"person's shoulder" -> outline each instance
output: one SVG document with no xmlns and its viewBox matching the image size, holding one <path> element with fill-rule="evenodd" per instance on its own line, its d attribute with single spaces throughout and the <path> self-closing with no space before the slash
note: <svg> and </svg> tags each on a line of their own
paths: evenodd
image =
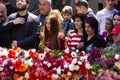
<svg viewBox="0 0 120 80">
<path fill-rule="evenodd" d="M 76 30 L 72 29 L 68 31 L 68 35 L 69 34 L 75 33 L 75 31 Z"/>
<path fill-rule="evenodd" d="M 103 36 L 98 34 L 97 36 L 96 34 L 96 40 L 104 40 Z"/>
<path fill-rule="evenodd" d="M 6 18 L 16 18 L 17 12 L 11 14 Z"/>
<path fill-rule="evenodd" d="M 34 19 L 34 18 L 38 18 L 39 17 L 34 14 L 30 12 L 28 12 L 29 16 Z"/>
<path fill-rule="evenodd" d="M 101 10 L 96 13 L 96 15 L 100 15 L 104 14 L 105 10 L 105 8 Z"/>
<path fill-rule="evenodd" d="M 30 12 L 28 12 L 28 16 L 29 20 L 36 20 L 37 21 L 38 20 L 38 16 L 37 16 L 34 14 Z"/>
</svg>

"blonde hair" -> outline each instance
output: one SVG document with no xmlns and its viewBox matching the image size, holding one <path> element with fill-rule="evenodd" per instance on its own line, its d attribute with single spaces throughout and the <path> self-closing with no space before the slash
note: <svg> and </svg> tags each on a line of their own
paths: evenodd
<svg viewBox="0 0 120 80">
<path fill-rule="evenodd" d="M 63 18 L 59 10 L 57 9 L 52 10 L 49 14 L 49 16 L 52 16 L 58 18 L 56 19 L 61 19 L 62 21 Z"/>
<path fill-rule="evenodd" d="M 59 31 L 62 31 L 63 19 L 63 18 L 59 10 L 57 9 L 52 10 L 49 14 L 49 17 L 56 17 L 58 19 L 59 23 Z"/>
<path fill-rule="evenodd" d="M 66 13 L 68 13 L 72 15 L 73 15 L 73 10 L 71 6 L 66 6 L 62 9 L 62 13 L 61 11 L 62 15 Z"/>
</svg>

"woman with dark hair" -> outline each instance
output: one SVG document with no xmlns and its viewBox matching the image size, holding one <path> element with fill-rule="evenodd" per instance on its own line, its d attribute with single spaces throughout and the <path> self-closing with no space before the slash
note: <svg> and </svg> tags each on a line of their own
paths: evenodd
<svg viewBox="0 0 120 80">
<path fill-rule="evenodd" d="M 83 14 L 76 14 L 78 15 L 74 15 L 73 17 L 75 28 L 76 29 L 70 30 L 69 31 L 67 35 L 68 35 L 68 42 L 67 45 L 68 43 L 68 47 L 71 51 L 75 51 L 76 50 L 76 46 L 80 43 L 81 39 L 81 38 L 83 35 L 83 31 L 84 23 L 85 15 Z"/>
<path fill-rule="evenodd" d="M 113 16 L 113 25 L 116 26 L 120 26 L 120 12 L 116 12 Z"/>
<path fill-rule="evenodd" d="M 86 35 L 83 36 L 80 43 L 77 47 L 79 49 L 83 51 L 88 52 L 94 47 L 100 48 L 104 48 L 106 45 L 104 38 L 100 35 L 98 33 L 98 21 L 93 17 L 87 17 L 85 20 L 85 27 Z"/>
<path fill-rule="evenodd" d="M 59 32 L 59 22 L 57 18 L 55 17 L 50 17 L 50 16 L 46 18 L 45 24 L 45 28 L 43 37 L 40 37 L 43 39 L 43 43 L 46 48 L 53 50 L 56 49 L 54 50 L 59 50 L 57 49 L 61 50 L 65 49 L 64 45 L 65 39 L 63 34 L 62 36 Z"/>
</svg>

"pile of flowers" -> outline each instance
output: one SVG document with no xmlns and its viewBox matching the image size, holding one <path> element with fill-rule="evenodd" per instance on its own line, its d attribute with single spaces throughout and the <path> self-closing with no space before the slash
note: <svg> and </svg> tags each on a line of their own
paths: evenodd
<svg viewBox="0 0 120 80">
<path fill-rule="evenodd" d="M 114 51 L 112 50 L 98 50 L 97 48 L 93 48 L 89 54 L 84 54 L 86 53 L 82 51 L 82 52 L 77 51 L 75 52 L 70 52 L 68 48 L 63 51 L 57 50 L 46 51 L 42 50 L 37 51 L 36 49 L 30 49 L 27 51 L 22 49 L 18 47 L 13 47 L 12 49 L 0 48 L 0 79 L 3 80 L 73 80 L 85 80 L 83 79 L 91 80 L 95 80 L 95 78 L 100 71 L 103 70 L 107 70 L 107 69 L 115 71 L 118 73 L 119 73 L 120 69 L 120 58 L 117 52 L 112 54 L 108 54 L 112 52 Z M 105 52 L 106 51 L 108 52 Z"/>
<path fill-rule="evenodd" d="M 5 80 L 38 80 L 65 80 L 76 79 L 80 79 L 81 75 L 84 76 L 86 76 L 88 74 L 88 70 L 92 69 L 91 68 L 90 65 L 87 60 L 87 54 L 86 56 L 84 52 L 77 53 L 75 52 L 70 52 L 67 48 L 65 51 L 53 50 L 46 52 L 42 50 L 38 51 L 34 49 L 31 49 L 27 51 L 19 48 L 20 47 L 13 47 L 12 49 L 0 48 L 0 79 Z"/>
<path fill-rule="evenodd" d="M 101 49 L 93 48 L 90 52 L 88 58 L 88 60 L 92 67 L 92 72 L 95 72 L 93 73 L 98 74 L 100 71 L 109 70 L 117 72 L 119 75 L 120 71 L 120 54 L 119 56 L 120 52 L 119 51 L 112 49 L 114 48 L 109 48 Z"/>
</svg>

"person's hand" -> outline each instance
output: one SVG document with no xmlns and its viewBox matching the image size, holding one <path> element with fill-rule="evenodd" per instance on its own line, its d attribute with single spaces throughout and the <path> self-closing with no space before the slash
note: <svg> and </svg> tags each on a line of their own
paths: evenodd
<svg viewBox="0 0 120 80">
<path fill-rule="evenodd" d="M 44 33 L 42 31 L 41 33 L 40 31 L 39 38 L 43 38 L 44 37 Z"/>
<path fill-rule="evenodd" d="M 13 24 L 17 25 L 18 24 L 24 24 L 25 23 L 25 19 L 20 17 L 18 18 L 17 18 L 13 20 Z"/>
<path fill-rule="evenodd" d="M 80 42 L 77 46 L 78 49 L 80 49 L 84 47 L 84 42 Z"/>
<path fill-rule="evenodd" d="M 65 37 L 64 33 L 60 32 L 58 34 L 58 38 L 60 39 L 64 39 Z"/>
<path fill-rule="evenodd" d="M 11 44 L 11 46 L 16 46 L 17 48 L 17 41 L 15 40 L 13 40 Z"/>
<path fill-rule="evenodd" d="M 50 49 L 49 48 L 45 46 L 44 49 L 44 51 L 48 52 L 52 50 Z"/>
</svg>

